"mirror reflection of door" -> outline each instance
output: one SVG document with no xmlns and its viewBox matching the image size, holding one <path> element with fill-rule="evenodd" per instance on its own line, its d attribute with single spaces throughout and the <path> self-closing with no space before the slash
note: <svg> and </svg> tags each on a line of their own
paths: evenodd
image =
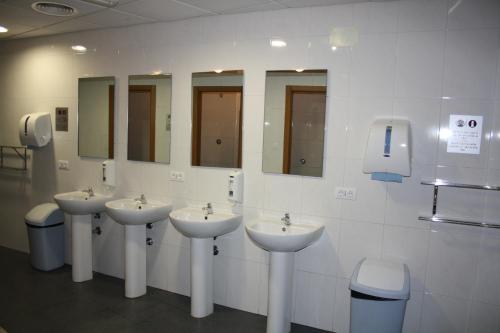
<svg viewBox="0 0 500 333">
<path fill-rule="evenodd" d="M 140 161 L 155 161 L 155 124 L 156 88 L 152 85 L 129 85 L 129 110 L 128 115 L 129 119 L 129 123 L 134 125 L 128 127 L 128 159 Z"/>
<path fill-rule="evenodd" d="M 323 177 L 323 166 L 325 131 L 327 78 L 327 70 L 321 69 L 311 69 L 309 70 L 279 70 L 266 72 L 265 103 L 262 160 L 262 172 L 318 177 Z"/>
<path fill-rule="evenodd" d="M 286 86 L 286 93 L 285 121 L 284 140 L 283 173 L 288 174 L 318 176 L 322 176 L 323 148 L 325 120 L 326 94 L 326 87 L 322 86 Z"/>
<path fill-rule="evenodd" d="M 197 102 L 194 116 L 196 125 L 195 135 L 194 139 L 197 143 L 194 151 L 193 160 L 194 165 L 213 167 L 241 167 L 241 125 L 242 87 L 213 87 L 205 86 L 203 87 L 195 87 L 194 92 Z"/>
</svg>

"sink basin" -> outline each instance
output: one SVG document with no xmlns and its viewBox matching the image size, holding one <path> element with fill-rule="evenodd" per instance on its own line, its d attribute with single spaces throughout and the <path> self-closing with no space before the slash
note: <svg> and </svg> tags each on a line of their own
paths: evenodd
<svg viewBox="0 0 500 333">
<path fill-rule="evenodd" d="M 72 215 L 86 215 L 94 213 L 99 213 L 104 211 L 106 202 L 112 199 L 112 195 L 108 195 L 96 193 L 91 197 L 87 192 L 81 191 L 75 191 L 73 192 L 62 193 L 54 195 L 54 199 L 60 208 L 65 212 Z"/>
<path fill-rule="evenodd" d="M 318 239 L 323 232 L 324 226 L 320 224 L 298 224 L 294 223 L 291 225 L 286 227 L 280 222 L 269 220 L 258 220 L 246 226 L 246 230 L 251 239 L 260 247 L 271 252 L 295 252 L 304 249 Z"/>
<path fill-rule="evenodd" d="M 106 202 L 112 199 L 112 194 L 105 194 L 95 193 L 91 197 L 88 192 L 82 191 L 71 192 L 56 194 L 54 199 L 60 208 L 66 213 L 71 215 L 71 227 L 72 239 L 71 243 L 72 249 L 72 277 L 74 282 L 81 282 L 91 280 L 93 276 L 92 269 L 93 268 L 92 259 L 93 255 L 92 250 L 92 219 L 91 215 L 95 213 L 99 213 L 104 211 Z"/>
<path fill-rule="evenodd" d="M 118 223 L 124 225 L 138 225 L 157 222 L 166 219 L 172 207 L 171 205 L 157 201 L 148 199 L 146 205 L 133 199 L 120 199 L 118 200 L 110 201 L 105 204 L 106 212 L 110 217 Z"/>
<path fill-rule="evenodd" d="M 286 333 L 290 332 L 291 326 L 291 309 L 293 289 L 294 259 L 296 251 L 300 251 L 319 239 L 324 229 L 324 225 L 317 223 L 296 223 L 292 220 L 290 225 L 286 226 L 279 219 L 271 220 L 260 219 L 246 224 L 246 230 L 250 238 L 260 247 L 270 252 L 270 259 L 269 268 L 267 333 Z M 288 212 L 283 219 L 289 219 Z"/>
<path fill-rule="evenodd" d="M 242 219 L 241 215 L 234 214 L 229 212 L 215 212 L 212 214 L 205 215 L 201 208 L 192 208 L 190 207 L 177 210 L 170 213 L 170 220 L 177 230 L 187 237 L 194 238 L 210 238 L 219 236 L 233 231 L 238 228 Z"/>
<path fill-rule="evenodd" d="M 176 229 L 185 236 L 190 238 L 191 291 L 191 315 L 196 318 L 203 318 L 213 313 L 213 279 L 214 237 L 220 236 L 236 230 L 241 223 L 242 216 L 228 212 L 214 212 L 206 215 L 204 210 L 211 209 L 211 205 L 208 204 L 204 209 L 191 207 L 176 210 L 170 213 L 170 220 Z"/>
<path fill-rule="evenodd" d="M 106 213 L 116 222 L 124 226 L 125 235 L 124 240 L 125 264 L 125 296 L 128 298 L 137 298 L 147 293 L 147 278 L 146 274 L 147 268 L 147 255 L 146 244 L 152 245 L 153 239 L 147 238 L 146 229 L 146 224 L 158 222 L 167 219 L 168 214 L 173 206 L 159 201 L 146 199 L 144 195 L 142 196 L 146 203 L 142 203 L 139 199 L 121 199 L 110 201 L 105 204 Z M 148 243 L 148 239 L 152 243 Z"/>
</svg>

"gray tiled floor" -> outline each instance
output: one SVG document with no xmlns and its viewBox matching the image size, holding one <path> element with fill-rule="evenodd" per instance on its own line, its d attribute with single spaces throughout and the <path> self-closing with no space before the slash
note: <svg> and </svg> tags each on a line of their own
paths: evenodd
<svg viewBox="0 0 500 333">
<path fill-rule="evenodd" d="M 148 287 L 148 295 L 135 299 L 126 299 L 123 295 L 123 280 L 94 273 L 94 280 L 82 283 L 73 283 L 71 279 L 71 268 L 67 266 L 49 273 L 36 271 L 30 267 L 28 255 L 0 246 L 0 325 L 10 333 L 22 333 L 31 332 L 44 333 L 69 332 L 73 333 L 84 332 L 115 332 L 126 333 L 135 332 L 190 333 L 231 332 L 244 333 L 265 332 L 266 324 L 266 317 L 221 306 L 216 305 L 214 314 L 204 319 L 195 319 L 190 316 L 190 301 L 188 297 Z M 293 325 L 292 333 L 318 333 L 323 331 L 300 325 Z"/>
</svg>

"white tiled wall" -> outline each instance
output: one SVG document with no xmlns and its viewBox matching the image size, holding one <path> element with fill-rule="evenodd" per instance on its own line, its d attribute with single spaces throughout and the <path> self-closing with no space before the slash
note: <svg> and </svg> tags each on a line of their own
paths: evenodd
<svg viewBox="0 0 500 333">
<path fill-rule="evenodd" d="M 70 107 L 70 132 L 56 132 L 53 144 L 31 155 L 29 176 L 0 171 L 0 244 L 25 251 L 28 245 L 22 217 L 32 205 L 51 200 L 52 194 L 99 183 L 99 161 L 77 157 L 76 125 L 77 77 L 113 75 L 117 78 L 117 102 L 115 147 L 120 197 L 144 193 L 149 197 L 172 201 L 176 207 L 210 200 L 218 206 L 226 205 L 225 187 L 228 170 L 190 167 L 191 73 L 219 68 L 244 69 L 243 166 L 245 177 L 244 223 L 261 214 L 280 214 L 290 210 L 293 219 L 324 221 L 327 230 L 318 243 L 296 255 L 294 321 L 338 332 L 349 331 L 349 278 L 356 262 L 365 256 L 389 258 L 408 263 L 412 278 L 412 295 L 407 310 L 404 332 L 498 332 L 500 324 L 500 232 L 456 226 L 433 227 L 416 219 L 420 212 L 430 213 L 432 189 L 419 185 L 420 178 L 437 176 L 464 182 L 500 183 L 500 2 L 496 0 L 413 0 L 363 3 L 206 18 L 112 30 L 88 32 L 0 43 L 0 144 L 17 144 L 17 122 L 23 113 L 54 110 L 57 105 Z M 325 154 L 325 175 L 322 179 L 261 173 L 265 70 L 296 68 L 328 68 L 327 124 Z M 127 75 L 160 71 L 173 74 L 171 166 L 126 161 L 127 105 Z M 251 243 L 242 228 L 216 240 L 221 253 L 215 259 L 215 297 L 218 303 L 262 314 L 266 314 L 268 255 Z M 412 176 L 399 185 L 374 182 L 360 171 L 368 126 L 376 116 L 403 116 L 411 121 L 413 141 Z M 189 295 L 189 242 L 166 221 L 147 231 L 156 243 L 148 249 L 148 280 L 150 285 Z M 448 114 L 483 114 L 486 123 L 480 156 L 448 155 L 445 140 L 438 131 L 447 128 Z M 450 189 L 442 192 L 440 209 L 449 214 L 483 217 L 499 221 L 500 194 Z M 122 227 L 105 217 L 101 223 L 104 233 L 94 239 L 95 269 L 106 274 L 122 277 Z M 353 46 L 330 51 L 329 35 L 333 27 L 358 31 L 358 43 Z M 357 187 L 357 201 L 337 201 L 333 195 L 334 186 Z M 185 171 L 185 183 L 169 182 L 169 170 Z M 269 37 L 285 38 L 289 46 L 281 49 L 270 48 Z M 73 54 L 70 45 L 85 44 L 90 51 L 84 55 Z M 56 170 L 57 159 L 69 159 L 71 171 Z"/>
</svg>

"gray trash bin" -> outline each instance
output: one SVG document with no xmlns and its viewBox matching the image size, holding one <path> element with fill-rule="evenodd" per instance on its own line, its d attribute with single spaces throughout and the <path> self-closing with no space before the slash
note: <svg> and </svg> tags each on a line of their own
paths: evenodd
<svg viewBox="0 0 500 333">
<path fill-rule="evenodd" d="M 64 265 L 64 255 L 65 251 L 64 244 L 64 214 L 55 203 L 47 203 L 36 206 L 25 215 L 25 221 L 28 233 L 31 263 L 34 268 L 45 271 L 54 270 Z"/>
<path fill-rule="evenodd" d="M 356 267 L 350 282 L 351 300 L 350 333 L 357 333 L 379 332 L 390 333 L 400 333 L 402 329 L 406 306 L 407 301 L 410 296 L 410 280 L 409 271 L 406 265 L 392 262 L 365 258 Z"/>
</svg>

